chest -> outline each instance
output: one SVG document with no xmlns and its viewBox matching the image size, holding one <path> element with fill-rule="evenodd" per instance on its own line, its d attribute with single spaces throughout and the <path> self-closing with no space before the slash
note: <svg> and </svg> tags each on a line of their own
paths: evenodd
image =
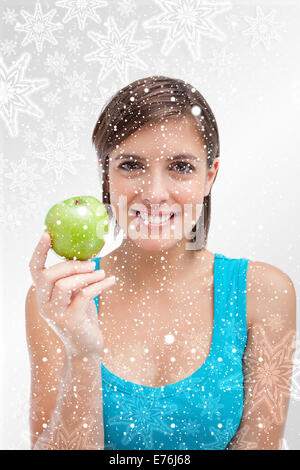
<svg viewBox="0 0 300 470">
<path fill-rule="evenodd" d="M 144 291 L 141 295 L 134 292 L 124 295 L 120 293 L 116 296 L 104 291 L 99 298 L 99 326 L 103 334 L 104 346 L 103 363 L 109 371 L 122 378 L 138 384 L 155 387 L 173 383 L 184 379 L 200 368 L 208 356 L 212 339 L 214 306 L 212 285 L 200 289 L 193 285 L 188 288 L 174 290 L 170 289 L 159 292 Z"/>
</svg>

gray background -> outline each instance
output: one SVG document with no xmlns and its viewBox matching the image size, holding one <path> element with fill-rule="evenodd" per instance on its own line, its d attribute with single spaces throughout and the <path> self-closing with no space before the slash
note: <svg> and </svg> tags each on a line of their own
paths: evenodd
<svg viewBox="0 0 300 470">
<path fill-rule="evenodd" d="M 168 1 L 110 1 L 109 5 L 93 9 L 93 14 L 79 15 L 53 1 L 40 0 L 14 1 L 1 1 L 0 64 L 4 74 L 0 75 L 1 137 L 0 161 L 1 185 L 0 221 L 1 225 L 1 329 L 0 362 L 2 370 L 0 387 L 2 436 L 1 445 L 2 449 L 29 449 L 28 417 L 30 372 L 25 333 L 24 310 L 25 297 L 31 282 L 28 264 L 34 248 L 42 232 L 45 214 L 54 203 L 72 196 L 90 194 L 101 199 L 101 186 L 91 139 L 92 130 L 101 108 L 116 91 L 136 79 L 155 74 L 162 74 L 187 80 L 203 94 L 213 109 L 219 126 L 221 147 L 219 174 L 212 191 L 212 219 L 207 249 L 233 257 L 244 257 L 272 264 L 286 272 L 294 282 L 299 300 L 300 276 L 299 253 L 299 135 L 300 81 L 299 66 L 300 20 L 300 1 Z M 175 21 L 167 7 L 187 3 L 195 7 L 208 4 L 219 8 L 209 17 L 204 30 L 198 18 L 198 43 L 188 38 L 188 31 L 178 29 L 178 37 L 171 39 Z M 299 350 L 295 360 L 293 388 L 283 446 L 287 449 L 300 449 L 300 360 Z M 39 3 L 44 19 L 45 35 L 38 35 L 33 25 L 34 12 Z M 14 78 L 24 85 L 11 97 L 2 83 Z M 108 244 L 103 255 L 120 244 L 118 239 Z M 47 266 L 59 262 L 54 254 L 50 253 Z M 264 19 L 260 25 L 255 20 L 261 13 Z M 98 50 L 97 60 L 91 60 L 91 54 Z M 124 46 L 116 49 L 116 37 Z M 110 42 L 105 50 L 103 38 Z M 89 1 L 90 7 L 97 3 Z"/>
</svg>

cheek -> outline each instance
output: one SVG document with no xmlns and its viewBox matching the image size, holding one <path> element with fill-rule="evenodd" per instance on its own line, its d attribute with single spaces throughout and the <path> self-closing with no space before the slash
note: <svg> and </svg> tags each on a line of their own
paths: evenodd
<svg viewBox="0 0 300 470">
<path fill-rule="evenodd" d="M 175 193 L 176 199 L 180 201 L 182 205 L 183 204 L 191 204 L 202 203 L 202 202 L 204 195 L 204 186 L 198 181 L 189 181 L 191 182 L 187 182 L 183 185 L 179 186 L 175 189 Z"/>
</svg>

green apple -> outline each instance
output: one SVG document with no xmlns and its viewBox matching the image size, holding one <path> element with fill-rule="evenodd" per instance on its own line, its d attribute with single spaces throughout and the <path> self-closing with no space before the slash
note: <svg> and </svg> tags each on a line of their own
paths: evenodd
<svg viewBox="0 0 300 470">
<path fill-rule="evenodd" d="M 59 255 L 68 259 L 86 260 L 91 258 L 99 252 L 105 243 L 105 236 L 108 232 L 109 226 L 109 217 L 105 207 L 99 200 L 92 196 L 80 196 L 67 199 L 54 205 L 47 214 L 45 221 L 45 229 L 51 236 L 53 250 Z"/>
</svg>

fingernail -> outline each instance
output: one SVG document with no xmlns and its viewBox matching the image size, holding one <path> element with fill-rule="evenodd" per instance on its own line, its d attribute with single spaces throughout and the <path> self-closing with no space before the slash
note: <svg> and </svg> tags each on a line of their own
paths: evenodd
<svg viewBox="0 0 300 470">
<path fill-rule="evenodd" d="M 114 282 L 115 282 L 116 279 L 114 275 L 113 275 L 108 278 L 108 279 Z"/>
</svg>

